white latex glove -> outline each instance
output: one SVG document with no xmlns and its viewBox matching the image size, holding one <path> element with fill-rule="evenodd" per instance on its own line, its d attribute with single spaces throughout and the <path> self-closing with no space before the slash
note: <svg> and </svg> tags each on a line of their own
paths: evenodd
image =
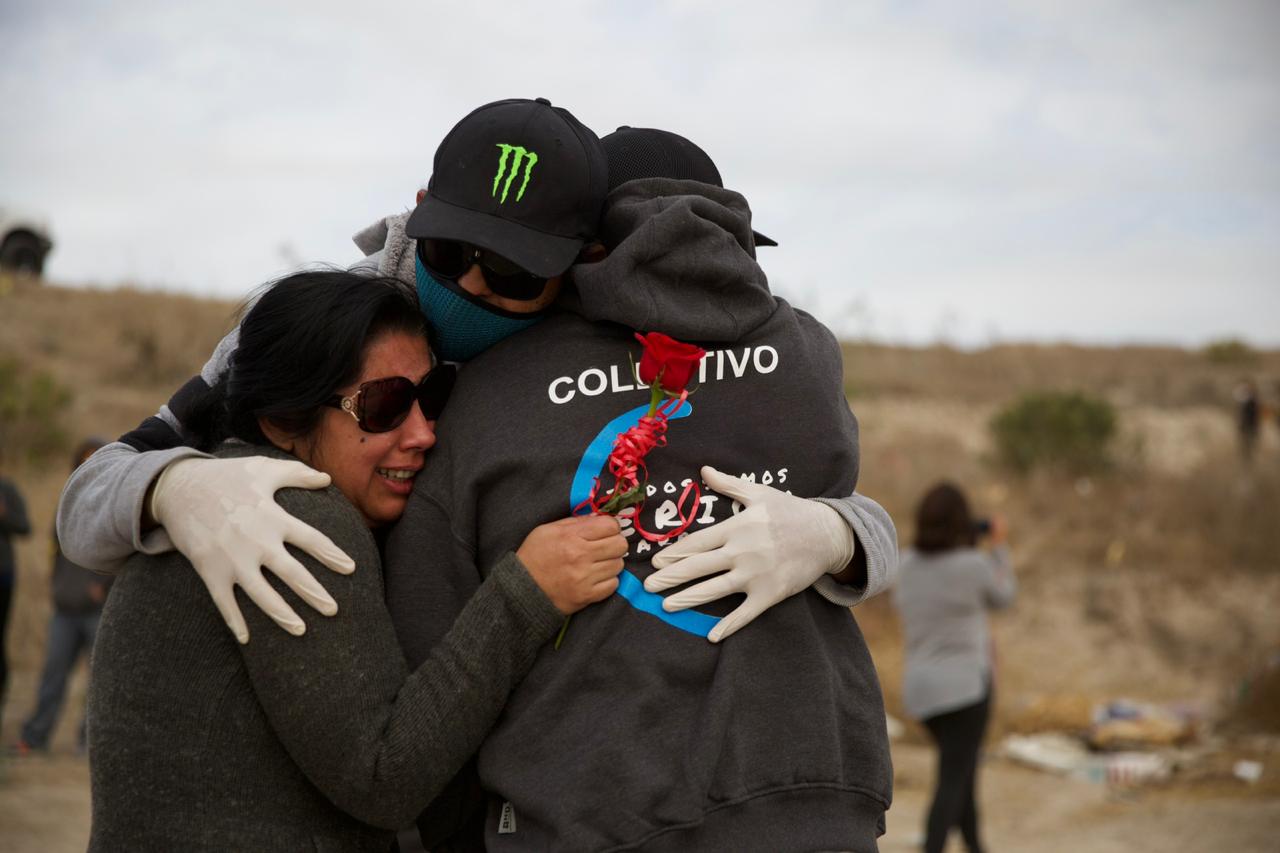
<svg viewBox="0 0 1280 853">
<path fill-rule="evenodd" d="M 305 624 L 262 575 L 262 567 L 269 568 L 312 607 L 326 616 L 337 613 L 337 603 L 299 561 L 286 551 L 285 542 L 302 549 L 336 572 L 349 575 L 356 567 L 351 559 L 326 536 L 290 515 L 273 500 L 276 490 L 289 487 L 313 489 L 327 487 L 331 477 L 296 461 L 249 457 L 228 459 L 191 458 L 178 460 L 164 469 L 152 489 L 150 513 L 164 527 L 175 548 L 191 561 L 226 623 L 240 643 L 248 643 L 249 632 L 235 599 L 234 586 L 239 585 L 254 603 L 283 628 L 296 636 L 305 633 Z"/>
<path fill-rule="evenodd" d="M 826 573 L 842 571 L 854 557 L 856 545 L 851 528 L 833 508 L 819 502 L 793 496 L 775 488 L 742 480 L 704 465 L 701 476 L 709 487 L 740 502 L 746 508 L 734 517 L 694 533 L 662 550 L 651 562 L 657 570 L 644 581 L 644 588 L 654 594 L 715 573 L 719 575 L 666 598 L 662 607 L 669 612 L 685 609 L 737 593 L 746 594 L 746 600 L 717 623 L 707 638 L 716 643 L 745 626 L 770 607 L 807 588 Z"/>
</svg>

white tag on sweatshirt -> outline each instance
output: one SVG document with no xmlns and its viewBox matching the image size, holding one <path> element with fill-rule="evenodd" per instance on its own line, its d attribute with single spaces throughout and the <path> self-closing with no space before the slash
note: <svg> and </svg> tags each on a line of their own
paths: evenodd
<svg viewBox="0 0 1280 853">
<path fill-rule="evenodd" d="M 498 834 L 512 834 L 516 832 L 516 817 L 514 812 L 514 808 L 511 802 L 508 801 L 503 804 L 501 811 L 497 830 Z"/>
</svg>

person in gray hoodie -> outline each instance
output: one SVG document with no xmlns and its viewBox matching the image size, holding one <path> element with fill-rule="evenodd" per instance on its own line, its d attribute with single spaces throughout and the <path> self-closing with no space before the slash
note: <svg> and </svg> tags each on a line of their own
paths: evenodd
<svg viewBox="0 0 1280 853">
<path fill-rule="evenodd" d="M 596 235 L 608 167 L 594 134 L 566 111 L 543 100 L 512 100 L 484 105 L 458 123 L 438 149 L 431 183 L 413 214 L 434 210 L 439 236 L 448 237 L 469 226 L 476 244 L 501 251 L 525 265 L 513 270 L 504 257 L 480 256 L 452 286 L 425 281 L 420 270 L 423 245 L 408 213 L 384 218 L 356 235 L 356 243 L 367 255 L 351 271 L 395 277 L 419 294 L 445 360 L 465 360 L 492 343 L 542 321 L 559 290 L 560 276 Z M 185 415 L 223 374 L 237 343 L 235 330 L 222 341 L 201 372 L 176 393 L 157 415 L 96 454 L 69 480 L 58 506 L 58 526 L 66 553 L 96 571 L 112 572 L 135 553 L 162 553 L 175 546 L 190 558 L 234 634 L 244 643 L 249 635 L 233 590 L 240 588 L 282 628 L 301 634 L 306 625 L 289 604 L 260 581 L 262 566 L 274 572 L 306 603 L 328 616 L 336 606 L 317 581 L 286 558 L 285 545 L 298 546 L 335 571 L 350 571 L 351 560 L 327 538 L 283 512 L 270 497 L 280 487 L 314 488 L 324 480 L 298 463 L 284 461 L 247 472 L 237 460 L 213 460 L 193 447 L 183 423 Z M 663 562 L 665 582 L 692 580 L 708 570 L 734 569 L 713 585 L 701 584 L 682 599 L 693 604 L 709 593 L 747 595 L 741 607 L 709 636 L 715 641 L 729 635 L 775 603 L 812 584 L 832 601 L 851 606 L 888 588 L 896 567 L 897 545 L 894 523 L 876 502 L 855 493 L 825 506 L 793 498 L 774 487 L 724 529 L 730 541 L 692 535 Z M 201 520 L 231 504 L 246 509 L 216 542 L 200 540 Z M 538 293 L 497 292 L 501 281 L 536 278 L 543 287 Z M 561 196 L 553 201 L 537 200 L 537 181 L 548 177 Z M 504 144 L 519 137 L 522 151 L 544 152 L 541 161 Z M 148 516 L 147 506 L 170 510 L 164 520 Z M 567 157 L 556 174 L 548 151 Z M 198 472 L 177 477 L 175 470 L 198 467 Z M 845 571 L 845 584 L 830 574 Z M 481 193 L 470 196 L 478 177 Z"/>
<path fill-rule="evenodd" d="M 709 350 L 695 378 L 697 390 L 672 418 L 665 444 L 648 455 L 648 501 L 629 534 L 631 543 L 618 594 L 574 617 L 560 647 L 545 647 L 478 754 L 479 780 L 491 794 L 484 829 L 486 850 L 798 851 L 875 849 L 891 797 L 892 775 L 881 692 L 870 656 L 851 613 L 810 590 L 786 599 L 722 644 L 703 641 L 733 602 L 673 612 L 653 590 L 653 556 L 674 545 L 679 495 L 705 464 L 808 497 L 838 499 L 853 492 L 858 476 L 858 430 L 843 393 L 841 349 L 830 331 L 772 294 L 756 259 L 750 211 L 742 195 L 707 182 L 654 177 L 621 182 L 608 197 L 601 233 L 608 257 L 573 267 L 569 287 L 545 321 L 496 345 L 467 365 L 440 429 L 451 434 L 418 484 L 386 549 L 388 602 L 411 662 L 430 652 L 453 616 L 484 580 L 483 566 L 529 522 L 582 507 L 617 434 L 644 413 L 649 393 L 628 364 L 640 361 L 634 331 L 658 331 Z M 711 535 L 743 508 L 731 496 L 707 490 L 692 515 L 692 528 Z M 606 136 L 612 183 L 625 179 Z M 645 175 L 664 167 L 660 160 L 631 161 Z M 636 533 L 638 526 L 669 535 L 654 542 Z"/>
</svg>

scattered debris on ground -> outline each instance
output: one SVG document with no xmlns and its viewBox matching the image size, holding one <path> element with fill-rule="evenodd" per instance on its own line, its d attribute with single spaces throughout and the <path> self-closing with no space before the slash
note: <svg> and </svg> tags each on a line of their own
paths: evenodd
<svg viewBox="0 0 1280 853">
<path fill-rule="evenodd" d="M 1132 786 L 1178 779 L 1195 782 L 1232 782 L 1255 785 L 1268 774 L 1268 756 L 1274 777 L 1275 753 L 1280 752 L 1280 737 L 1256 730 L 1244 736 L 1239 721 L 1242 717 L 1255 718 L 1253 705 L 1239 701 L 1228 702 L 1214 724 L 1202 706 L 1192 702 L 1159 704 L 1120 699 L 1099 702 L 1076 696 L 1047 696 L 1030 703 L 1011 725 L 1012 732 L 1000 742 L 994 754 L 1013 762 L 1047 772 L 1114 786 Z M 1263 678 L 1249 681 L 1257 687 L 1243 696 L 1252 704 L 1275 688 L 1274 677 L 1280 669 L 1269 663 Z"/>
</svg>

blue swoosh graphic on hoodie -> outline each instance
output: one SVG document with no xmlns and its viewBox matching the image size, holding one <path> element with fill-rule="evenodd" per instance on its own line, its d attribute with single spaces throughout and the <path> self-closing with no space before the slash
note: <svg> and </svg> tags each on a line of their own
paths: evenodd
<svg viewBox="0 0 1280 853">
<path fill-rule="evenodd" d="M 569 504 L 571 513 L 588 499 L 594 482 L 604 468 L 617 436 L 636 425 L 649 409 L 647 403 L 615 418 L 602 429 L 588 446 L 572 481 Z M 662 608 L 663 596 L 645 590 L 640 580 L 631 572 L 624 570 L 620 575 L 617 593 L 635 609 L 649 614 L 678 629 L 705 638 L 720 619 L 691 609 L 671 613 Z M 692 405 L 687 399 L 668 419 L 673 420 L 688 417 L 692 412 Z M 590 510 L 584 507 L 577 515 L 589 514 Z"/>
</svg>

